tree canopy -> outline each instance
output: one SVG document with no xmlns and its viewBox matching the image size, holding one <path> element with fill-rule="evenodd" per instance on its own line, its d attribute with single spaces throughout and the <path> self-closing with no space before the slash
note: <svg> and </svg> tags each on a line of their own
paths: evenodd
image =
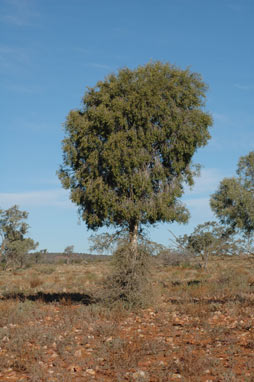
<svg viewBox="0 0 254 382">
<path fill-rule="evenodd" d="M 194 230 L 190 235 L 185 235 L 177 239 L 178 243 L 181 247 L 185 248 L 190 251 L 195 255 L 200 255 L 206 264 L 209 255 L 227 255 L 238 254 L 243 252 L 244 242 L 238 238 L 235 238 L 234 232 L 226 226 L 221 225 L 215 221 L 208 221 L 204 223 L 197 225 Z"/>
<path fill-rule="evenodd" d="M 192 186 L 196 168 L 192 164 L 192 158 L 197 149 L 207 144 L 210 137 L 208 129 L 212 124 L 211 116 L 204 109 L 205 94 L 207 87 L 200 75 L 189 70 L 182 70 L 168 63 L 153 62 L 132 70 L 127 68 L 119 70 L 117 74 L 111 74 L 106 78 L 87 90 L 83 99 L 83 106 L 81 110 L 71 110 L 66 120 L 65 127 L 66 136 L 63 142 L 63 163 L 58 173 L 63 186 L 70 191 L 70 198 L 79 208 L 80 215 L 90 229 L 96 229 L 103 226 L 127 227 L 130 233 L 138 230 L 142 224 L 161 222 L 187 222 L 189 213 L 180 200 L 184 190 L 184 182 Z"/>
<path fill-rule="evenodd" d="M 248 236 L 254 231 L 254 150 L 247 155 L 241 157 L 238 163 L 237 176 L 230 178 L 224 178 L 221 182 L 217 191 L 212 195 L 210 200 L 211 208 L 222 223 L 230 226 L 233 230 L 237 230 L 242 232 Z"/>
<path fill-rule="evenodd" d="M 0 235 L 2 239 L 1 248 L 0 253 L 2 258 L 6 262 L 11 263 L 22 266 L 25 255 L 30 251 L 36 249 L 39 243 L 35 243 L 31 238 L 26 238 L 25 235 L 27 234 L 29 226 L 24 220 L 26 220 L 28 216 L 28 212 L 19 210 L 18 206 L 15 205 L 6 210 L 0 210 Z"/>
</svg>

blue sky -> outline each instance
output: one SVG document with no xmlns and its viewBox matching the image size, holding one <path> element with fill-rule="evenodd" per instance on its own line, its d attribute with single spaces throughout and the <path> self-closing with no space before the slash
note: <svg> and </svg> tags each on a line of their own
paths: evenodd
<svg viewBox="0 0 254 382">
<path fill-rule="evenodd" d="M 64 134 L 62 125 L 69 110 L 81 107 L 81 100 L 87 86 L 93 86 L 108 74 L 126 66 L 134 68 L 151 60 L 160 60 L 201 73 L 205 82 L 209 85 L 206 108 L 213 115 L 214 125 L 211 130 L 212 139 L 206 147 L 198 151 L 193 160 L 203 166 L 201 176 L 192 190 L 187 190 L 183 199 L 190 210 L 192 217 L 188 225 L 164 224 L 150 229 L 152 239 L 164 244 L 169 244 L 169 228 L 177 235 L 191 232 L 195 225 L 214 218 L 209 206 L 209 195 L 215 191 L 221 179 L 234 175 L 239 157 L 254 149 L 254 52 L 253 48 L 254 28 L 254 0 L 131 0 L 127 1 L 111 0 L 0 0 L 0 169 L 1 173 L 0 190 L 0 208 L 7 208 L 17 203 L 20 208 L 29 212 L 30 236 L 40 242 L 40 249 L 46 248 L 50 251 L 61 251 L 68 245 L 74 245 L 76 251 L 87 252 L 89 247 L 88 238 L 92 232 L 88 232 L 84 223 L 78 224 L 77 207 L 68 200 L 68 191 L 62 189 L 56 173 L 62 161 L 61 144 Z"/>
</svg>

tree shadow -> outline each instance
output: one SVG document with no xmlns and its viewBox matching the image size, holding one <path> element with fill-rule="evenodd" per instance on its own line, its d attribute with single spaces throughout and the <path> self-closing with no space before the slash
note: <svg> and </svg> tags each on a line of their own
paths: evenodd
<svg viewBox="0 0 254 382">
<path fill-rule="evenodd" d="M 180 280 L 172 281 L 171 284 L 173 286 L 178 286 L 182 285 L 193 286 L 198 285 L 205 282 L 205 280 L 200 280 L 192 279 L 194 280 L 190 280 L 186 282 L 187 281 L 178 281 Z"/>
<path fill-rule="evenodd" d="M 204 297 L 196 298 L 177 298 L 171 297 L 166 300 L 172 304 L 178 305 L 190 303 L 207 305 L 212 304 L 219 304 L 223 305 L 229 303 L 239 303 L 243 305 L 244 306 L 254 306 L 254 300 L 252 296 L 245 296 L 237 295 L 233 296 L 226 296 L 219 298 L 221 297 L 210 297 L 202 298 Z"/>
<path fill-rule="evenodd" d="M 51 293 L 37 292 L 39 293 L 27 295 L 23 293 L 13 293 L 5 294 L 0 300 L 16 300 L 21 302 L 25 302 L 26 300 L 31 301 L 39 301 L 45 303 L 59 303 L 67 305 L 76 304 L 90 305 L 99 301 L 95 298 L 87 294 L 77 293 Z"/>
</svg>

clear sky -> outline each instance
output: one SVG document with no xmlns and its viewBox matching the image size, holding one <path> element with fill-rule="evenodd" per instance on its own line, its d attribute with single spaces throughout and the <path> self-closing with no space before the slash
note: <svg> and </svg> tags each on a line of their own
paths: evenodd
<svg viewBox="0 0 254 382">
<path fill-rule="evenodd" d="M 81 101 L 87 86 L 93 86 L 108 74 L 126 66 L 134 68 L 151 60 L 159 60 L 172 63 L 184 69 L 189 66 L 192 71 L 199 72 L 209 86 L 206 109 L 212 114 L 214 121 L 209 144 L 195 155 L 194 162 L 199 162 L 203 167 L 201 175 L 192 191 L 187 190 L 183 199 L 189 208 L 192 216 L 188 225 L 164 224 L 150 229 L 152 239 L 168 245 L 169 228 L 177 234 L 190 233 L 195 225 L 214 218 L 209 206 L 209 195 L 216 190 L 221 179 L 234 175 L 239 157 L 254 149 L 254 0 L 248 0 L 32 0 L 0 0 L 0 173 L 0 208 L 7 208 L 15 204 L 29 212 L 30 236 L 40 243 L 40 249 L 46 248 L 50 251 L 62 251 L 68 245 L 74 245 L 76 251 L 87 252 L 89 247 L 88 238 L 92 232 L 88 232 L 84 223 L 78 224 L 77 207 L 69 201 L 67 191 L 62 189 L 56 173 L 62 161 L 61 144 L 64 134 L 62 126 L 70 109 L 81 107 Z"/>
</svg>

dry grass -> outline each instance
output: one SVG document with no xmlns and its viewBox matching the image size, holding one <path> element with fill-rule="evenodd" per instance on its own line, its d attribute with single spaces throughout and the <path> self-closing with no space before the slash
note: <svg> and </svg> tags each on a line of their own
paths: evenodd
<svg viewBox="0 0 254 382">
<path fill-rule="evenodd" d="M 95 303 L 95 297 L 102 294 L 103 280 L 111 271 L 110 262 L 82 265 L 36 265 L 30 269 L 13 272 L 0 272 L 0 377 L 0 381 L 29 381 L 33 382 L 74 381 L 131 381 L 156 382 L 183 381 L 190 382 L 227 381 L 254 382 L 254 318 L 253 314 L 254 300 L 254 263 L 252 259 L 230 258 L 232 259 L 211 259 L 206 270 L 199 269 L 195 263 L 182 266 L 167 266 L 154 262 L 151 277 L 157 301 L 148 308 L 134 311 L 125 311 L 121 305 L 115 305 L 114 309 L 105 307 L 102 302 Z"/>
</svg>

